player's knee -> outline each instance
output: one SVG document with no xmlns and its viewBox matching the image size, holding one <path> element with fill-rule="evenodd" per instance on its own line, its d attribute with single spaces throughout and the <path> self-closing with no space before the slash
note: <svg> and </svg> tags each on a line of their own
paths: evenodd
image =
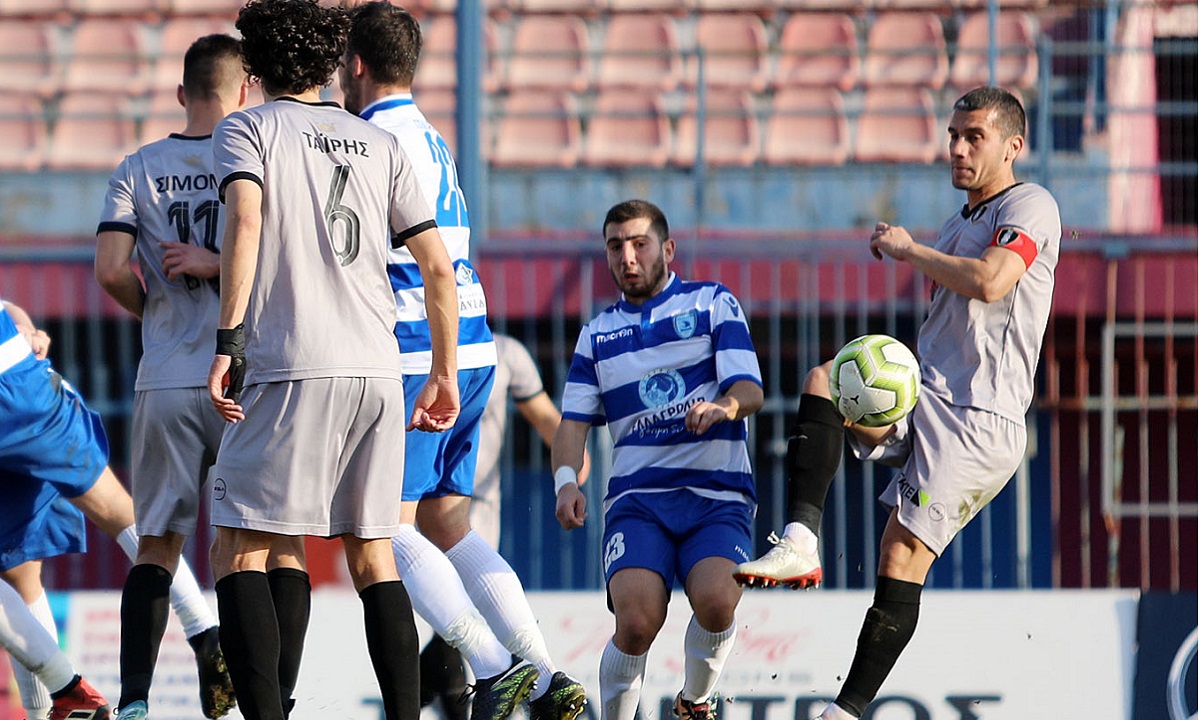
<svg viewBox="0 0 1200 720">
<path fill-rule="evenodd" d="M 137 557 L 134 564 L 152 564 L 164 568 L 173 575 L 177 567 L 183 545 L 186 538 L 178 533 L 168 532 L 161 536 L 152 536 L 144 535 L 139 538 Z"/>
<path fill-rule="evenodd" d="M 658 617 L 647 613 L 628 612 L 617 615 L 616 630 L 614 641 L 618 648 L 624 653 L 634 655 L 640 655 L 647 652 L 662 626 L 665 618 Z"/>
<path fill-rule="evenodd" d="M 741 592 L 734 587 L 733 592 L 708 592 L 701 594 L 694 593 L 689 599 L 697 622 L 706 630 L 716 633 L 722 632 L 727 629 L 733 624 L 737 605 Z"/>
</svg>

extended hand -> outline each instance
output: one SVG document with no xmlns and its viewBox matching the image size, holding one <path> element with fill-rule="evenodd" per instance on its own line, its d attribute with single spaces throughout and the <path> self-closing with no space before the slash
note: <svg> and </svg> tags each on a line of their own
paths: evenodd
<svg viewBox="0 0 1200 720">
<path fill-rule="evenodd" d="M 729 420 L 728 409 L 709 401 L 702 401 L 694 404 L 689 408 L 685 418 L 685 428 L 698 435 L 703 434 L 717 424 Z"/>
<path fill-rule="evenodd" d="M 584 526 L 586 518 L 586 499 L 577 485 L 566 484 L 557 494 L 555 515 L 561 526 L 565 531 Z"/>
<path fill-rule="evenodd" d="M 226 421 L 236 423 L 245 418 L 244 409 L 237 401 L 231 398 L 225 397 L 226 391 L 230 383 L 230 369 L 233 361 L 229 355 L 214 355 L 208 378 L 208 387 L 213 405 Z"/>
<path fill-rule="evenodd" d="M 159 242 L 160 247 L 164 248 L 162 270 L 170 280 L 174 281 L 185 275 L 201 279 L 207 279 L 215 277 L 219 274 L 219 256 L 211 251 L 188 243 L 170 242 Z"/>
<path fill-rule="evenodd" d="M 456 377 L 439 377 L 431 374 L 416 399 L 413 412 L 406 430 L 415 429 L 430 432 L 443 432 L 453 427 L 460 412 L 460 403 L 459 392 Z"/>
<path fill-rule="evenodd" d="M 873 256 L 877 259 L 883 259 L 884 255 L 900 260 L 904 260 L 910 247 L 914 242 L 912 237 L 903 227 L 891 226 L 886 223 L 878 222 L 871 236 L 870 243 L 870 249 Z"/>
</svg>

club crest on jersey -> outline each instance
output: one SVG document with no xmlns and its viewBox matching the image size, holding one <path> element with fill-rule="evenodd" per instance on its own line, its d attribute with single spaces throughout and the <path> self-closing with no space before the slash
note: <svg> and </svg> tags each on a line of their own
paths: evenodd
<svg viewBox="0 0 1200 720">
<path fill-rule="evenodd" d="M 469 285 L 473 283 L 474 279 L 474 274 L 472 268 L 465 264 L 461 264 L 456 271 L 456 281 L 458 285 Z"/>
<path fill-rule="evenodd" d="M 1005 246 L 1022 239 L 1023 235 L 1020 231 L 1012 227 L 1005 227 L 998 231 L 995 238 L 995 244 L 999 246 Z"/>
<path fill-rule="evenodd" d="M 680 373 L 673 369 L 656 369 L 645 375 L 639 383 L 639 396 L 646 408 L 653 408 L 660 407 L 681 399 L 686 393 L 686 384 Z"/>
<path fill-rule="evenodd" d="M 689 310 L 687 312 L 674 316 L 673 321 L 675 330 L 680 339 L 686 339 L 692 337 L 696 331 L 698 323 L 698 318 L 695 310 Z"/>
</svg>

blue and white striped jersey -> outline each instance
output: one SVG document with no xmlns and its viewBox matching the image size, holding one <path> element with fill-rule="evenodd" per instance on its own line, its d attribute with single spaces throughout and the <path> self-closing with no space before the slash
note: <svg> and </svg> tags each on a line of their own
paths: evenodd
<svg viewBox="0 0 1200 720">
<path fill-rule="evenodd" d="M 28 361 L 35 360 L 31 346 L 17 328 L 13 319 L 2 302 L 0 300 L 0 374 L 7 372 L 15 367 Z"/>
<path fill-rule="evenodd" d="M 470 229 L 467 209 L 458 180 L 454 160 L 443 138 L 414 104 L 412 94 L 395 94 L 379 99 L 362 110 L 361 117 L 395 135 L 414 166 L 421 189 L 434 211 L 439 231 L 456 271 L 459 306 L 458 367 L 463 370 L 496 365 L 496 351 L 491 331 L 487 323 L 487 303 L 483 288 L 469 258 Z M 389 252 L 388 269 L 397 305 L 396 335 L 400 345 L 403 373 L 424 374 L 430 371 L 432 358 L 431 343 L 424 302 L 424 286 L 418 266 L 409 250 L 403 247 Z"/>
<path fill-rule="evenodd" d="M 757 502 L 747 447 L 746 421 L 719 423 L 701 437 L 685 429 L 684 421 L 688 408 L 699 400 L 714 400 L 737 381 L 748 380 L 762 386 L 761 374 L 745 315 L 736 297 L 717 282 L 684 282 L 672 273 L 664 290 L 640 306 L 620 300 L 588 323 L 581 331 L 563 395 L 563 417 L 596 425 L 607 424 L 614 443 L 613 465 L 605 502 L 610 503 L 626 492 L 651 492 L 686 488 L 703 496 Z"/>
</svg>

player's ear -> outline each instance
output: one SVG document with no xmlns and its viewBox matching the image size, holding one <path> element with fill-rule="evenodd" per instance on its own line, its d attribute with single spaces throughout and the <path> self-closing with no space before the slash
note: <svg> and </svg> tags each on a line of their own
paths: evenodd
<svg viewBox="0 0 1200 720">
<path fill-rule="evenodd" d="M 1015 160 L 1019 155 L 1025 144 L 1025 140 L 1023 136 L 1019 135 L 1015 135 L 1007 140 L 1008 148 L 1006 159 L 1011 162 Z"/>
<path fill-rule="evenodd" d="M 347 56 L 345 60 L 347 70 L 350 77 L 356 79 L 361 77 L 366 73 L 365 66 L 360 55 L 355 53 Z"/>
<path fill-rule="evenodd" d="M 180 106 L 186 107 L 185 94 L 184 87 L 182 83 L 177 85 L 176 92 L 177 101 Z"/>
<path fill-rule="evenodd" d="M 673 261 L 675 252 L 675 241 L 669 237 L 663 242 L 663 255 L 665 263 L 669 263 Z"/>
</svg>

